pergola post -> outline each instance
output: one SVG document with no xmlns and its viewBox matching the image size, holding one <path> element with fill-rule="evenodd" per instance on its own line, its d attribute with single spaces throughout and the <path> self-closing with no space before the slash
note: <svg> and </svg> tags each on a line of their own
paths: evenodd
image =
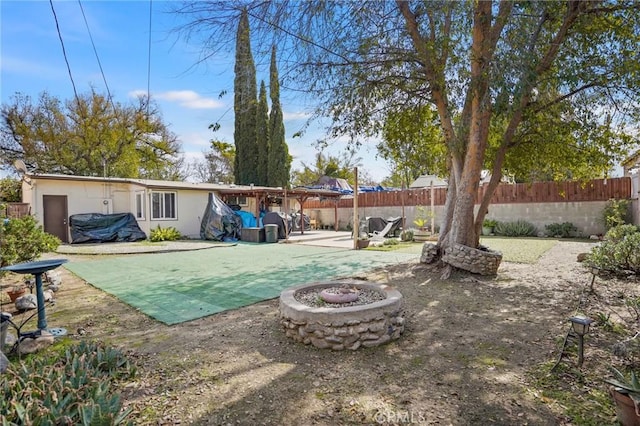
<svg viewBox="0 0 640 426">
<path fill-rule="evenodd" d="M 301 231 L 301 235 L 305 234 L 304 233 L 304 203 L 308 198 L 308 196 L 304 195 L 306 196 L 301 196 L 298 200 L 300 204 L 300 213 Z"/>
</svg>

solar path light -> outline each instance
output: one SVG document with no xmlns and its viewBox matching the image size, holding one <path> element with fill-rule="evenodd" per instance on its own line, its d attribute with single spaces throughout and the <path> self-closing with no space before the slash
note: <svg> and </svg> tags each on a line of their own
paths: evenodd
<svg viewBox="0 0 640 426">
<path fill-rule="evenodd" d="M 578 337 L 578 367 L 582 366 L 584 359 L 584 336 L 589 333 L 590 325 L 593 321 L 592 319 L 582 316 L 574 316 L 569 318 L 573 330 Z"/>
</svg>

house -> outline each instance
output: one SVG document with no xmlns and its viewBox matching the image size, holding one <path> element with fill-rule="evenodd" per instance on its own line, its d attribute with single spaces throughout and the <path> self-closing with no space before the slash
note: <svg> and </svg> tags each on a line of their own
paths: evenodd
<svg viewBox="0 0 640 426">
<path fill-rule="evenodd" d="M 439 177 L 435 175 L 422 175 L 409 185 L 409 188 L 430 188 L 432 184 L 434 188 L 444 187 L 448 187 L 448 184 L 446 180 Z"/>
<path fill-rule="evenodd" d="M 207 205 L 209 193 L 213 193 L 227 203 L 239 205 L 242 210 L 250 212 L 257 217 L 261 209 L 290 211 L 291 207 L 302 210 L 305 202 L 309 197 L 339 198 L 341 194 L 325 190 L 294 189 L 290 190 L 279 188 L 170 181 L 65 175 L 23 173 L 22 178 L 23 202 L 30 205 L 31 214 L 43 225 L 45 231 L 57 236 L 65 243 L 70 242 L 69 219 L 71 215 L 86 213 L 132 213 L 136 219 L 140 228 L 148 235 L 156 227 L 174 227 L 183 235 L 190 238 L 200 238 L 201 221 Z"/>
<path fill-rule="evenodd" d="M 640 192 L 640 149 L 631 155 L 621 163 L 623 170 L 623 176 L 631 178 L 631 199 L 632 219 L 632 223 L 636 224 L 640 224 L 640 202 L 639 198 Z"/>
<path fill-rule="evenodd" d="M 433 183 L 433 188 L 448 187 L 448 181 L 435 175 L 422 175 L 409 185 L 409 188 L 430 188 Z M 488 184 L 491 178 L 491 173 L 487 170 L 482 170 L 479 184 L 482 185 Z M 513 184 L 515 181 L 513 177 L 508 175 L 502 175 L 500 182 Z"/>
</svg>

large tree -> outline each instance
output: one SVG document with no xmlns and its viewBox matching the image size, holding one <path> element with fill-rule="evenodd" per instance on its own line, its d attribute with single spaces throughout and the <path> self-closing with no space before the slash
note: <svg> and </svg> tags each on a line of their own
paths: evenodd
<svg viewBox="0 0 640 426">
<path fill-rule="evenodd" d="M 269 184 L 269 161 L 271 149 L 271 132 L 269 120 L 269 109 L 267 100 L 266 87 L 264 81 L 261 81 L 256 121 L 257 143 L 257 173 L 256 184 L 265 186 Z"/>
<path fill-rule="evenodd" d="M 428 105 L 420 105 L 412 107 L 408 107 L 403 110 L 389 113 L 385 120 L 382 132 L 383 140 L 377 145 L 378 153 L 384 158 L 392 163 L 396 172 L 401 178 L 400 183 L 406 186 L 423 174 L 434 174 L 446 176 L 446 150 L 443 143 L 441 130 L 439 124 L 436 111 Z"/>
<path fill-rule="evenodd" d="M 29 169 L 42 173 L 54 173 L 90 176 L 106 176 L 163 179 L 178 179 L 182 177 L 179 171 L 182 160 L 179 141 L 163 122 L 160 113 L 142 96 L 137 103 L 126 105 L 113 102 L 103 95 L 92 90 L 66 102 L 42 92 L 36 103 L 28 96 L 17 93 L 10 104 L 2 104 L 0 130 L 0 161 L 9 167 L 18 159 L 24 161 Z"/>
<path fill-rule="evenodd" d="M 197 160 L 191 163 L 191 174 L 198 182 L 219 183 L 234 183 L 234 171 L 233 171 L 235 156 L 235 149 L 233 144 L 220 140 L 214 139 L 210 141 L 210 150 L 203 153 L 204 155 L 204 160 Z"/>
<path fill-rule="evenodd" d="M 276 48 L 274 45 L 271 50 L 270 73 L 270 89 L 271 109 L 269 119 L 269 129 L 270 141 L 268 165 L 268 185 L 275 187 L 286 187 L 289 185 L 290 175 L 291 159 L 289 155 L 288 148 L 285 138 L 285 132 L 282 108 L 280 102 L 280 85 L 276 59 Z"/>
<path fill-rule="evenodd" d="M 247 10 L 243 9 L 237 26 L 236 43 L 234 94 L 234 103 L 235 123 L 234 140 L 236 154 L 234 168 L 236 184 L 245 184 L 256 183 L 258 178 L 257 169 L 257 134 L 256 123 L 258 104 L 257 94 L 256 71 L 251 49 L 250 29 Z"/>
<path fill-rule="evenodd" d="M 316 153 L 313 164 L 308 164 L 302 161 L 302 170 L 293 170 L 292 177 L 292 182 L 293 186 L 306 186 L 315 185 L 321 177 L 326 176 L 345 179 L 353 186 L 355 185 L 355 167 L 362 167 L 362 158 L 356 156 L 355 152 L 345 151 L 337 155 L 325 154 L 321 152 Z M 359 170 L 358 175 L 359 185 L 373 185 L 375 184 L 365 171 Z"/>
<path fill-rule="evenodd" d="M 536 133 L 535 122 L 551 124 L 555 130 L 543 131 L 548 135 L 565 132 L 565 123 L 539 120 L 540 115 L 559 105 L 580 121 L 590 124 L 596 137 L 587 140 L 576 137 L 585 129 L 575 130 L 564 149 L 590 156 L 595 165 L 621 157 L 629 139 L 618 135 L 637 131 L 638 101 L 640 97 L 640 62 L 639 58 L 640 4 L 634 0 L 514 2 L 510 1 L 364 1 L 356 2 L 284 1 L 277 2 L 243 1 L 254 21 L 257 38 L 289 48 L 287 56 L 292 66 L 286 73 L 314 96 L 319 113 L 333 118 L 332 135 L 345 135 L 356 141 L 363 136 L 378 134 L 386 116 L 409 105 L 430 104 L 437 111 L 449 168 L 449 187 L 438 245 L 444 249 L 459 244 L 474 247 L 478 245 L 482 222 L 510 154 L 529 145 L 529 149 L 542 153 L 549 140 L 527 137 Z M 193 25 L 186 27 L 188 31 L 206 31 L 211 43 L 223 41 L 235 4 L 219 1 L 189 3 L 178 11 L 194 15 Z M 489 166 L 493 175 L 478 209 L 474 207 L 482 169 Z M 492 128 L 500 130 L 499 136 L 490 140 Z"/>
</svg>

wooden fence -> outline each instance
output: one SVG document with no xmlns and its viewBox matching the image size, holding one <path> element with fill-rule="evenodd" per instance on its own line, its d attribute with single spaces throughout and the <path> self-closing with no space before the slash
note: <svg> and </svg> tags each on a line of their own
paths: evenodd
<svg viewBox="0 0 640 426">
<path fill-rule="evenodd" d="M 3 205 L 4 209 L 4 217 L 13 218 L 21 218 L 30 214 L 30 203 L 7 203 Z"/>
<path fill-rule="evenodd" d="M 575 181 L 559 182 L 544 182 L 513 184 L 502 184 L 496 189 L 490 204 L 531 203 L 571 202 L 588 201 L 606 201 L 610 199 L 631 199 L 631 180 L 628 176 L 620 178 L 601 179 L 584 182 Z M 428 187 L 419 189 L 409 189 L 402 191 L 368 192 L 358 194 L 358 207 L 406 206 L 431 205 L 431 191 Z M 348 208 L 353 206 L 353 197 L 347 195 L 336 201 L 309 199 L 304 204 L 304 209 L 330 208 L 337 207 Z M 433 188 L 434 205 L 445 205 L 447 188 Z M 475 200 L 476 204 L 480 203 L 486 187 L 482 185 L 478 190 Z"/>
</svg>

